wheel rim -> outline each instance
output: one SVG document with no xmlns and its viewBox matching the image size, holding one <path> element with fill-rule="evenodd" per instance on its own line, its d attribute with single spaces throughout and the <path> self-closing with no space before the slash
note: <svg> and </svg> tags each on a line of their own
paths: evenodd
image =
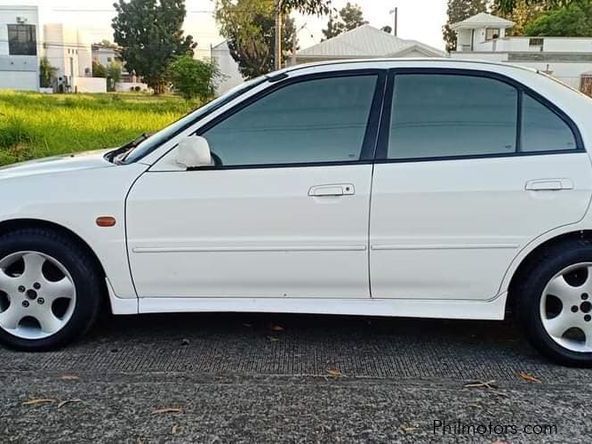
<svg viewBox="0 0 592 444">
<path fill-rule="evenodd" d="M 544 289 L 540 305 L 540 312 L 542 323 L 546 331 L 555 342 L 566 349 L 577 352 L 592 352 L 592 263 L 578 263 L 564 269 L 552 278 Z"/>
<path fill-rule="evenodd" d="M 70 274 L 64 266 L 54 258 L 46 254 L 33 251 L 23 251 L 8 255 L 0 260 L 0 328 L 17 337 L 25 339 L 42 339 L 50 336 L 61 330 L 68 322 L 72 316 L 76 301 L 76 292 L 74 282 Z"/>
</svg>

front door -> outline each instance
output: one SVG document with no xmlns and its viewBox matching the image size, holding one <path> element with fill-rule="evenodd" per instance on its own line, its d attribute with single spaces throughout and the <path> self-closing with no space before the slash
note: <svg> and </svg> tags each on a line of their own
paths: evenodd
<svg viewBox="0 0 592 444">
<path fill-rule="evenodd" d="M 284 81 L 222 116 L 198 131 L 209 143 L 218 165 L 207 169 L 184 171 L 150 171 L 141 176 L 131 191 L 127 203 L 128 248 L 134 283 L 140 297 L 259 297 L 284 298 L 369 298 L 368 256 L 368 224 L 372 168 L 371 159 L 376 137 L 382 75 L 375 71 L 300 78 Z"/>
<path fill-rule="evenodd" d="M 591 196 L 590 160 L 582 148 L 576 130 L 565 116 L 539 96 L 511 82 L 476 72 L 399 72 L 390 80 L 387 109 L 377 164 L 374 173 L 371 219 L 370 254 L 372 296 L 376 298 L 475 300 L 486 300 L 496 297 L 505 272 L 520 249 L 537 236 L 560 226 L 577 222 L 585 215 Z"/>
</svg>

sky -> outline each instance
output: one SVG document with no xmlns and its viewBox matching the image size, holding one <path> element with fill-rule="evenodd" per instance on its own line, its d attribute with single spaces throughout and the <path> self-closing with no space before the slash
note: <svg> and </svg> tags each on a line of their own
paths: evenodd
<svg viewBox="0 0 592 444">
<path fill-rule="evenodd" d="M 398 37 L 417 40 L 440 49 L 444 48 L 441 29 L 446 20 L 446 0 L 349 0 L 362 6 L 365 18 L 371 25 L 379 28 L 386 25 L 393 26 L 394 18 L 389 12 L 397 6 L 399 19 Z M 105 38 L 112 41 L 111 20 L 114 15 L 113 0 L 0 0 L 0 5 L 20 5 L 31 4 L 43 6 L 49 11 L 47 20 L 76 26 L 85 30 L 95 42 Z M 184 27 L 186 33 L 191 34 L 198 43 L 198 56 L 208 56 L 210 46 L 220 43 L 223 39 L 218 33 L 216 23 L 213 17 L 214 0 L 186 0 L 188 14 Z M 305 48 L 319 42 L 322 36 L 321 31 L 326 25 L 327 17 L 320 17 L 295 15 L 300 49 Z M 333 0 L 333 6 L 339 10 L 348 0 Z"/>
</svg>

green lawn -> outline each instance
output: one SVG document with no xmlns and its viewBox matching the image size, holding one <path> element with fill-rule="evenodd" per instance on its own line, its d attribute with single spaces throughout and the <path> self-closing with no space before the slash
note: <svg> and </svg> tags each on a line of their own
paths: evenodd
<svg viewBox="0 0 592 444">
<path fill-rule="evenodd" d="M 157 97 L 148 95 L 126 93 L 112 94 L 45 95 L 33 93 L 0 91 L 0 165 L 51 155 L 117 146 L 136 137 L 143 132 L 153 132 L 167 125 L 198 106 L 196 103 L 189 103 L 178 97 L 170 96 Z"/>
</svg>

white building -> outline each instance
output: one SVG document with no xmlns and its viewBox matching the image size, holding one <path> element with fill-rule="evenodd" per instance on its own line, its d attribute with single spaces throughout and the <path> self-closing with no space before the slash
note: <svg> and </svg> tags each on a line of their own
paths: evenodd
<svg viewBox="0 0 592 444">
<path fill-rule="evenodd" d="M 216 64 L 222 77 L 220 78 L 216 87 L 216 95 L 218 96 L 223 94 L 234 87 L 244 82 L 244 79 L 240 73 L 238 63 L 233 59 L 226 40 L 221 43 L 211 47 L 211 61 Z"/>
<path fill-rule="evenodd" d="M 61 24 L 49 23 L 45 20 L 46 12 L 41 6 L 24 6 L 0 6 L 0 89 L 39 90 L 39 65 L 41 57 L 47 57 L 51 65 L 56 68 L 57 88 L 67 90 L 84 92 L 89 91 L 105 91 L 104 80 L 92 78 L 91 44 L 82 31 Z"/>
<path fill-rule="evenodd" d="M 100 43 L 92 45 L 92 61 L 100 64 L 104 66 L 107 66 L 115 62 L 121 61 L 121 56 L 118 49 L 116 45 L 107 45 Z"/>
<path fill-rule="evenodd" d="M 475 59 L 516 64 L 544 71 L 575 88 L 581 88 L 583 80 L 592 69 L 592 38 L 548 37 L 518 37 L 506 36 L 506 31 L 515 24 L 511 21 L 485 13 L 481 13 L 451 26 L 457 32 L 457 50 L 451 53 L 451 58 L 466 59 Z"/>
<path fill-rule="evenodd" d="M 408 40 L 400 38 L 369 25 L 364 25 L 344 33 L 308 48 L 297 51 L 290 63 L 295 64 L 343 59 L 376 58 L 386 57 L 391 58 L 408 58 L 445 57 L 446 53 L 438 49 L 415 40 Z"/>
<path fill-rule="evenodd" d="M 39 90 L 39 56 L 42 51 L 41 37 L 39 27 L 40 17 L 39 8 L 35 6 L 0 6 L 0 88 L 8 88 L 34 90 Z"/>
</svg>

